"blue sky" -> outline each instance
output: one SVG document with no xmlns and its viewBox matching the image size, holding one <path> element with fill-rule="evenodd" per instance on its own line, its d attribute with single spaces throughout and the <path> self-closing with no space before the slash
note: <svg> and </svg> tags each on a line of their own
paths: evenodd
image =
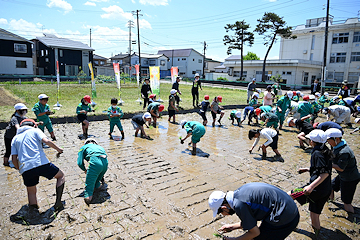
<svg viewBox="0 0 360 240">
<path fill-rule="evenodd" d="M 221 61 L 228 57 L 226 53 L 227 48 L 223 43 L 223 37 L 226 33 L 223 27 L 227 24 L 243 20 L 250 24 L 251 31 L 256 27 L 257 19 L 261 18 L 265 12 L 274 12 L 283 17 L 290 27 L 305 24 L 306 19 L 324 17 L 326 13 L 325 6 L 327 0 L 254 0 L 250 1 L 238 0 L 206 1 L 190 0 L 74 0 L 0 0 L 0 27 L 28 39 L 32 39 L 45 33 L 51 33 L 61 37 L 77 40 L 89 45 L 89 29 L 92 28 L 92 46 L 95 50 L 95 54 L 107 57 L 128 51 L 129 29 L 126 24 L 133 19 L 135 26 L 132 30 L 132 39 L 137 40 L 136 18 L 131 11 L 140 10 L 140 32 L 141 52 L 150 53 L 156 53 L 160 49 L 193 48 L 199 52 L 203 52 L 203 41 L 207 42 L 206 56 Z M 351 17 L 359 17 L 360 5 L 360 0 L 330 0 L 330 14 L 334 17 L 334 21 L 341 21 Z M 255 34 L 255 42 L 253 46 L 244 48 L 244 52 L 250 51 L 254 52 L 263 60 L 266 50 L 261 36 Z M 269 55 L 269 59 L 277 59 L 279 54 L 279 42 L 272 49 Z M 132 50 L 137 50 L 137 45 L 132 45 Z M 232 54 L 239 54 L 239 50 L 235 50 Z"/>
</svg>

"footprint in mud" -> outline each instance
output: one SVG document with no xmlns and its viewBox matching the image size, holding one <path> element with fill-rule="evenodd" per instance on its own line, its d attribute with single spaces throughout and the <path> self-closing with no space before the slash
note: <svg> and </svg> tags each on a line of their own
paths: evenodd
<svg viewBox="0 0 360 240">
<path fill-rule="evenodd" d="M 211 155 L 208 153 L 206 153 L 201 150 L 197 148 L 196 155 L 196 156 L 201 157 L 205 157 L 207 158 Z M 189 149 L 184 149 L 186 150 L 182 151 L 182 153 L 186 153 L 187 154 L 192 155 L 192 151 Z"/>
</svg>

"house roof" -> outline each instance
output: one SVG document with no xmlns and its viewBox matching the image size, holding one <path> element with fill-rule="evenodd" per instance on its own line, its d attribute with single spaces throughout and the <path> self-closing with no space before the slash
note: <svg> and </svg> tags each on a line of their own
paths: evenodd
<svg viewBox="0 0 360 240">
<path fill-rule="evenodd" d="M 121 54 L 118 54 L 110 58 L 110 59 L 114 60 L 112 59 L 123 59 L 129 56 L 129 54 L 125 54 L 119 53 Z"/>
<path fill-rule="evenodd" d="M 26 39 L 15 34 L 5 30 L 1 28 L 0 29 L 0 39 L 5 40 L 20 41 L 24 41 L 29 43 L 33 43 L 32 42 Z"/>
<path fill-rule="evenodd" d="M 223 63 L 221 61 L 215 60 L 211 58 L 205 58 L 205 61 L 208 62 Z"/>
<path fill-rule="evenodd" d="M 141 54 L 141 58 L 146 58 L 151 59 L 156 58 L 156 59 L 161 57 L 163 56 L 167 58 L 168 58 L 166 55 L 162 54 L 153 54 L 141 53 L 140 56 Z M 131 56 L 138 56 L 138 53 L 135 53 Z"/>
<path fill-rule="evenodd" d="M 107 60 L 108 59 L 99 55 L 93 54 L 93 59 Z"/>
<path fill-rule="evenodd" d="M 66 49 L 85 50 L 94 51 L 96 50 L 83 43 L 79 41 L 76 41 L 64 38 L 59 38 L 54 35 L 50 34 L 43 34 L 46 36 L 42 37 L 37 37 L 36 39 L 38 40 L 48 47 L 61 48 Z"/>
<path fill-rule="evenodd" d="M 195 51 L 197 53 L 202 56 L 202 54 L 191 48 L 187 49 L 182 49 L 164 50 L 160 50 L 159 49 L 158 54 L 163 54 L 169 58 L 172 57 L 186 57 L 190 56 L 191 52 L 191 51 Z"/>
</svg>

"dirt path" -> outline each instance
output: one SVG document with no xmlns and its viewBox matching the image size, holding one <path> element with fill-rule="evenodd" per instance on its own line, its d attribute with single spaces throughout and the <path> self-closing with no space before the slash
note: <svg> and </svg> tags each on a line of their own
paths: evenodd
<svg viewBox="0 0 360 240">
<path fill-rule="evenodd" d="M 58 139 L 57 144 L 66 150 L 57 160 L 54 149 L 46 149 L 47 157 L 66 173 L 66 184 L 63 199 L 66 203 L 66 208 L 57 215 L 53 215 L 51 207 L 55 200 L 55 180 L 41 179 L 38 188 L 38 199 L 42 215 L 38 218 L 32 219 L 26 216 L 26 191 L 19 173 L 13 169 L 5 168 L 0 169 L 1 188 L 0 239 L 170 239 L 215 239 L 213 233 L 223 224 L 239 221 L 236 216 L 212 219 L 212 214 L 208 207 L 207 199 L 211 192 L 216 189 L 225 191 L 234 190 L 245 183 L 259 181 L 275 185 L 287 191 L 307 183 L 309 177 L 305 174 L 297 175 L 297 168 L 309 166 L 310 155 L 299 148 L 294 129 L 286 128 L 280 137 L 279 150 L 284 157 L 285 162 L 262 161 L 258 151 L 250 155 L 247 150 L 253 144 L 247 137 L 249 126 L 240 127 L 234 126 L 226 119 L 223 127 L 206 127 L 207 132 L 198 145 L 198 156 L 192 156 L 186 144 L 179 144 L 179 135 L 185 136 L 185 132 L 178 125 L 168 124 L 166 116 L 160 120 L 158 128 L 145 130 L 155 139 L 151 141 L 134 137 L 134 132 L 129 120 L 124 120 L 123 124 L 126 137 L 124 141 L 110 141 L 107 136 L 109 126 L 108 121 L 92 122 L 89 133 L 94 135 L 99 140 L 99 144 L 105 148 L 109 157 L 109 168 L 105 176 L 107 187 L 94 195 L 96 203 L 87 208 L 82 197 L 84 187 L 85 175 L 76 165 L 77 153 L 83 143 L 77 138 L 81 127 L 76 124 L 60 124 L 53 126 Z M 327 203 L 321 216 L 322 230 L 320 239 L 359 239 L 360 226 L 352 222 L 340 205 L 340 195 L 336 194 L 336 203 Z M 313 237 L 307 205 L 299 208 L 301 217 L 297 232 L 293 232 L 288 239 L 309 239 Z M 359 135 L 349 135 L 347 129 L 346 140 L 355 152 L 356 156 L 360 156 Z M 354 217 L 360 220 L 360 188 L 358 187 L 353 203 L 357 208 Z M 200 115 L 193 114 L 177 115 L 178 122 L 185 118 L 200 121 Z M 240 236 L 240 231 L 235 231 L 228 236 Z M 1 138 L 0 145 L 3 154 L 4 144 Z M 14 215 L 24 217 L 15 219 Z M 120 135 L 116 128 L 115 135 Z M 270 151 L 270 156 L 275 154 Z"/>
<path fill-rule="evenodd" d="M 0 87 L 0 106 L 13 106 L 17 103 L 22 102 L 19 99 L 14 97 L 11 93 L 7 91 L 2 87 Z"/>
</svg>

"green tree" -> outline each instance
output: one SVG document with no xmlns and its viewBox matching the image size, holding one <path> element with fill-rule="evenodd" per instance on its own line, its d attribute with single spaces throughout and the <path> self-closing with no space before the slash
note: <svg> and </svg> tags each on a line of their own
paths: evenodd
<svg viewBox="0 0 360 240">
<path fill-rule="evenodd" d="M 277 74 L 272 76 L 271 75 L 270 80 L 275 82 L 280 83 L 280 81 L 282 78 L 280 74 Z"/>
<path fill-rule="evenodd" d="M 295 40 L 296 36 L 292 35 L 291 31 L 292 27 L 286 26 L 286 23 L 281 16 L 280 18 L 277 14 L 269 12 L 271 13 L 265 13 L 263 17 L 262 18 L 257 20 L 259 22 L 258 23 L 255 30 L 253 30 L 259 34 L 259 35 L 263 35 L 264 43 L 265 46 L 268 47 L 267 51 L 265 55 L 263 63 L 262 76 L 262 81 L 265 82 L 265 71 L 266 61 L 269 53 L 273 45 L 276 41 L 278 36 L 281 36 L 285 38 L 291 38 Z"/>
<path fill-rule="evenodd" d="M 246 60 L 260 60 L 260 59 L 255 53 L 251 52 L 247 52 L 247 56 L 246 54 L 243 59 Z"/>
<path fill-rule="evenodd" d="M 247 44 L 251 47 L 254 42 L 254 34 L 251 32 L 246 31 L 250 28 L 250 25 L 248 24 L 243 20 L 244 21 L 236 21 L 235 24 L 227 24 L 225 27 L 226 32 L 233 31 L 234 31 L 234 35 L 225 35 L 223 41 L 224 41 L 224 45 L 228 45 L 227 55 L 231 54 L 232 50 L 233 49 L 237 49 L 241 51 L 241 66 L 240 79 L 242 79 L 243 75 L 243 52 L 244 44 L 248 43 Z"/>
</svg>

